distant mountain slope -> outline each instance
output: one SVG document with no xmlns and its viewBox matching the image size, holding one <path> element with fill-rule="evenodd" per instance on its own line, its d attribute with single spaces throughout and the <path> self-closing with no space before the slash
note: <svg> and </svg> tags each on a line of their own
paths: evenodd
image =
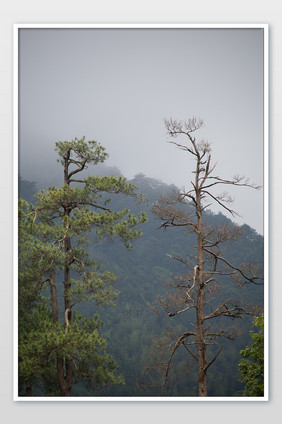
<svg viewBox="0 0 282 424">
<path fill-rule="evenodd" d="M 112 270 L 117 276 L 116 286 L 120 292 L 115 308 L 97 308 L 94 304 L 88 303 L 82 305 L 79 310 L 88 317 L 98 310 L 104 324 L 103 331 L 108 343 L 108 351 L 112 353 L 119 364 L 126 381 L 125 386 L 111 389 L 107 391 L 101 391 L 99 395 L 125 396 L 164 395 L 159 389 L 150 387 L 150 379 L 144 372 L 148 362 L 148 356 L 153 338 L 176 323 L 181 326 L 188 322 L 193 322 L 193 315 L 183 315 L 172 322 L 166 313 L 155 314 L 150 307 L 157 295 L 163 292 L 163 283 L 177 273 L 181 273 L 185 269 L 179 263 L 170 259 L 167 254 L 184 255 L 193 254 L 195 240 L 194 236 L 179 228 L 163 230 L 156 230 L 161 225 L 151 212 L 152 204 L 161 196 L 165 195 L 176 187 L 167 185 L 157 180 L 139 174 L 130 181 L 139 187 L 139 191 L 147 196 L 149 202 L 138 205 L 134 200 L 124 197 L 112 198 L 110 205 L 114 210 L 128 206 L 132 212 L 145 211 L 149 219 L 147 223 L 142 225 L 143 237 L 135 242 L 132 251 L 128 251 L 120 242 L 104 240 L 97 243 L 94 234 L 90 235 L 89 252 L 104 269 Z M 220 357 L 209 370 L 209 396 L 235 396 L 242 387 L 239 381 L 238 363 L 240 359 L 240 351 L 249 341 L 249 332 L 251 328 L 251 319 L 247 317 L 233 324 L 239 328 L 241 335 L 237 340 L 226 342 Z M 264 247 L 263 237 L 247 225 L 243 225 L 244 234 L 238 241 L 226 244 L 226 256 L 232 259 L 233 263 L 252 262 L 263 267 Z M 241 288 L 227 280 L 222 281 L 223 290 L 217 294 L 218 298 L 229 296 L 248 303 L 263 304 L 263 286 L 248 286 Z M 196 396 L 195 375 L 187 369 L 188 376 L 183 376 L 168 394 L 174 396 Z M 234 225 L 225 215 L 207 212 L 205 216 L 206 222 L 211 226 Z M 36 184 L 20 179 L 19 190 L 20 195 L 30 202 L 37 189 Z M 85 387 L 77 386 L 75 390 L 77 395 L 92 395 Z M 103 173 L 110 175 L 113 170 L 105 168 Z M 179 361 L 185 365 L 185 357 L 180 357 Z M 120 172 L 115 168 L 116 175 Z M 46 187 L 50 184 L 46 181 Z"/>
</svg>

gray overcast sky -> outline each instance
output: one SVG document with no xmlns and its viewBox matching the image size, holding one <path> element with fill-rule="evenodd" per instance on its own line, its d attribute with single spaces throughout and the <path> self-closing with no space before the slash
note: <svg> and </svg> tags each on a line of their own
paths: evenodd
<svg viewBox="0 0 282 424">
<path fill-rule="evenodd" d="M 188 187 L 194 162 L 188 155 L 169 144 L 163 122 L 164 118 L 186 119 L 193 116 L 202 117 L 206 126 L 198 132 L 199 139 L 205 138 L 212 143 L 213 160 L 217 162 L 217 174 L 223 178 L 232 178 L 234 174 L 245 175 L 259 185 L 263 185 L 263 29 L 42 29 L 20 29 L 19 56 L 19 127 L 20 175 L 26 179 L 35 180 L 37 174 L 51 177 L 56 166 L 55 141 L 68 140 L 85 135 L 89 139 L 95 139 L 105 146 L 110 156 L 106 164 L 117 166 L 126 177 L 130 178 L 141 172 L 150 177 L 158 178 L 165 182 Z M 234 208 L 242 217 L 236 222 L 245 223 L 263 233 L 263 190 L 237 188 L 229 192 L 234 196 Z"/>
</svg>

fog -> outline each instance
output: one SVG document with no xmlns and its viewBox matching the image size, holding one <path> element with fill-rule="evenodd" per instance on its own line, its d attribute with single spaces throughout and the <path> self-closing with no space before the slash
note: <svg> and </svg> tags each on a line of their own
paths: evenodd
<svg viewBox="0 0 282 424">
<path fill-rule="evenodd" d="M 171 144 L 165 130 L 164 118 L 185 119 L 195 116 L 204 119 L 205 126 L 194 136 L 206 139 L 212 143 L 213 160 L 217 162 L 217 174 L 223 178 L 232 178 L 235 173 L 246 176 L 259 185 L 263 184 L 263 29 L 120 29 L 21 29 L 19 39 L 19 172 L 22 177 L 29 180 L 51 179 L 59 170 L 54 149 L 54 142 L 84 137 L 99 141 L 109 153 L 108 165 L 118 167 L 124 176 L 131 178 L 140 172 L 169 184 L 188 187 L 191 180 L 194 163 L 191 157 Z M 234 197 L 233 208 L 241 215 L 235 222 L 248 224 L 258 232 L 263 234 L 263 191 L 244 188 L 233 188 L 230 192 Z"/>
</svg>

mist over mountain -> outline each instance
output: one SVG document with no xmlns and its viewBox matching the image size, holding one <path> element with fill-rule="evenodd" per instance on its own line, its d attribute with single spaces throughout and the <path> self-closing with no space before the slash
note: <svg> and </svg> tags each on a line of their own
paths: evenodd
<svg viewBox="0 0 282 424">
<path fill-rule="evenodd" d="M 19 178 L 27 183 L 33 183 L 35 190 L 45 189 L 51 186 L 59 186 L 63 184 L 63 178 L 61 164 L 57 163 L 56 160 L 52 161 L 48 157 L 47 161 L 47 165 L 39 168 L 34 167 L 30 168 L 24 166 L 19 168 Z M 122 175 L 121 171 L 115 166 L 108 166 L 104 164 L 99 164 L 95 166 L 95 175 L 99 176 L 112 175 L 117 177 Z M 87 177 L 93 174 L 93 168 L 84 170 L 83 177 Z"/>
<path fill-rule="evenodd" d="M 175 119 L 185 121 L 194 116 L 203 119 L 205 125 L 195 134 L 198 141 L 204 139 L 211 143 L 213 162 L 217 161 L 217 172 L 222 178 L 231 179 L 234 174 L 247 177 L 257 185 L 263 185 L 264 139 L 264 39 L 263 30 L 259 28 L 160 28 L 117 28 L 67 29 L 21 28 L 19 35 L 19 157 L 20 175 L 29 181 L 45 179 L 51 185 L 55 176 L 61 180 L 54 142 L 79 138 L 95 139 L 104 146 L 110 155 L 107 164 L 118 167 L 126 178 L 130 179 L 141 172 L 148 176 L 179 187 L 189 184 L 193 169 L 193 159 L 169 143 L 170 139 L 165 128 L 164 119 Z M 234 198 L 234 208 L 244 219 L 235 218 L 239 224 L 246 223 L 263 233 L 263 200 L 262 191 L 244 189 L 236 190 L 229 186 L 229 192 Z M 168 52 L 173 52 L 173 58 L 181 58 L 181 67 L 169 58 Z"/>
<path fill-rule="evenodd" d="M 173 323 L 165 312 L 157 314 L 152 310 L 152 305 L 157 296 L 162 294 L 164 290 L 163 284 L 173 276 L 182 272 L 184 267 L 169 258 L 168 254 L 177 255 L 185 255 L 194 254 L 195 236 L 180 228 L 164 230 L 158 228 L 161 224 L 151 212 L 152 205 L 159 197 L 167 194 L 177 187 L 149 177 L 139 173 L 130 181 L 139 187 L 139 192 L 147 196 L 147 203 L 138 204 L 132 199 L 121 197 L 111 200 L 111 208 L 118 209 L 128 207 L 134 214 L 141 210 L 147 212 L 148 222 L 140 226 L 143 236 L 134 242 L 132 251 L 128 251 L 121 242 L 104 240 L 97 243 L 90 234 L 89 252 L 102 267 L 102 269 L 114 272 L 117 277 L 116 286 L 120 293 L 114 308 L 101 308 L 92 303 L 84 303 L 76 309 L 88 317 L 97 311 L 104 323 L 102 331 L 107 341 L 109 351 L 116 359 L 125 378 L 125 386 L 102 389 L 95 395 L 124 396 L 160 396 L 164 395 L 160 388 L 153 387 L 150 377 L 146 371 L 148 364 L 152 342 L 156 337 L 176 323 L 181 327 L 195 318 L 191 313 L 177 317 Z M 219 358 L 209 371 L 209 396 L 238 396 L 242 387 L 238 365 L 241 351 L 250 340 L 249 333 L 252 326 L 252 319 L 247 316 L 243 319 L 234 322 L 234 327 L 240 336 L 233 341 L 223 342 L 224 348 Z M 240 239 L 231 243 L 226 243 L 226 258 L 232 258 L 233 263 L 251 262 L 263 267 L 264 247 L 263 237 L 250 227 L 244 224 L 244 232 Z M 216 301 L 230 296 L 239 302 L 263 305 L 263 286 L 247 286 L 242 289 L 227 279 L 222 281 L 222 290 L 216 294 Z M 186 357 L 183 353 L 178 359 L 186 371 L 166 394 L 171 396 L 196 395 L 196 368 L 192 362 L 188 370 L 185 364 Z M 53 185 L 61 185 L 61 175 L 53 173 L 47 179 L 45 175 L 34 175 L 33 182 L 20 178 L 19 185 L 19 195 L 31 202 L 35 193 L 40 189 Z M 213 226 L 233 225 L 231 220 L 221 213 L 217 214 L 207 211 L 204 219 Z M 107 175 L 121 176 L 121 172 L 117 168 L 104 166 L 95 167 L 95 174 L 100 176 Z M 85 385 L 77 385 L 74 389 L 74 396 L 92 396 Z M 218 325 L 230 325 L 223 319 Z M 87 169 L 85 175 L 91 172 Z"/>
</svg>

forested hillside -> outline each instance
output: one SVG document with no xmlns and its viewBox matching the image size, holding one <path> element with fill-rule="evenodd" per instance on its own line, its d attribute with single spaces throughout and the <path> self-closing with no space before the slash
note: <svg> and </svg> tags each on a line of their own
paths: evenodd
<svg viewBox="0 0 282 424">
<path fill-rule="evenodd" d="M 164 390 L 160 387 L 161 382 L 154 370 L 151 352 L 153 340 L 171 327 L 171 320 L 167 313 L 155 311 L 155 299 L 164 293 L 166 283 L 175 275 L 184 271 L 183 265 L 171 259 L 169 255 L 193 255 L 195 236 L 180 228 L 170 229 L 160 228 L 160 223 L 152 213 L 152 206 L 159 198 L 171 192 L 175 187 L 166 185 L 160 181 L 138 174 L 130 182 L 139 187 L 139 192 L 147 196 L 147 201 L 139 204 L 133 199 L 113 198 L 110 203 L 112 209 L 119 210 L 128 207 L 134 215 L 141 211 L 146 211 L 148 221 L 140 225 L 143 236 L 132 243 L 134 247 L 129 251 L 118 239 L 114 242 L 106 239 L 99 241 L 94 233 L 90 234 L 88 249 L 97 262 L 102 264 L 102 270 L 112 271 L 117 277 L 115 288 L 120 292 L 114 306 L 98 307 L 90 302 L 80 303 L 76 309 L 86 317 L 90 317 L 97 311 L 103 323 L 102 332 L 107 342 L 107 351 L 111 353 L 119 366 L 119 372 L 124 376 L 125 384 L 108 388 L 96 388 L 95 393 L 84 384 L 74 384 L 73 396 L 197 396 L 197 379 L 195 362 L 185 352 L 179 353 L 175 373 L 179 378 L 172 378 L 168 387 Z M 240 352 L 250 341 L 249 333 L 252 325 L 252 317 L 246 315 L 243 319 L 231 321 L 222 317 L 217 325 L 221 328 L 234 326 L 234 331 L 239 335 L 233 340 L 222 340 L 224 347 L 216 361 L 208 371 L 208 386 L 209 396 L 239 396 L 243 388 L 238 367 Z M 237 265 L 248 262 L 263 266 L 263 238 L 248 226 L 243 225 L 244 232 L 239 240 L 225 243 L 225 257 Z M 249 305 L 263 305 L 263 286 L 249 285 L 242 287 L 225 276 L 222 280 L 222 290 L 218 290 L 214 295 L 216 301 L 231 296 L 233 301 Z M 20 179 L 19 188 L 19 195 L 29 201 L 36 201 L 33 195 L 40 187 L 34 182 L 30 182 Z M 223 214 L 214 214 L 206 210 L 205 219 L 211 226 L 233 225 L 231 221 Z M 180 328 L 188 321 L 193 323 L 193 316 L 190 312 L 174 318 Z M 44 396 L 44 388 L 40 384 L 33 391 L 33 396 Z M 50 181 L 45 181 L 45 188 L 51 185 Z M 105 166 L 102 172 L 108 175 L 108 170 Z M 50 296 L 47 290 L 44 295 Z"/>
</svg>

